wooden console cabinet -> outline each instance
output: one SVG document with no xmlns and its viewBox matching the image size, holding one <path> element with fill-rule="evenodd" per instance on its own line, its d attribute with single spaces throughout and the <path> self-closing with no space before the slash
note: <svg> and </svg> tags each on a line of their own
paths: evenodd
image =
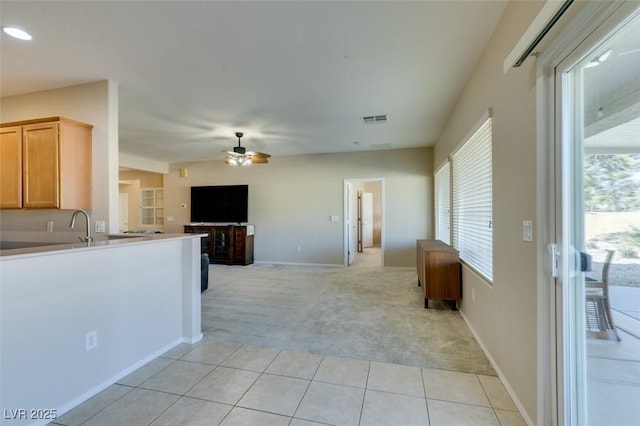
<svg viewBox="0 0 640 426">
<path fill-rule="evenodd" d="M 428 299 L 435 299 L 453 301 L 453 309 L 457 309 L 456 303 L 461 299 L 461 268 L 458 251 L 450 246 L 438 240 L 417 240 L 417 263 L 418 285 L 423 287 L 424 295 L 424 306 L 428 309 Z"/>
<path fill-rule="evenodd" d="M 226 225 L 204 224 L 200 225 L 184 225 L 184 233 L 208 234 L 201 238 L 201 247 L 202 253 L 207 253 L 209 256 L 210 263 L 220 264 L 243 265 L 247 265 L 253 263 L 253 225 Z"/>
</svg>

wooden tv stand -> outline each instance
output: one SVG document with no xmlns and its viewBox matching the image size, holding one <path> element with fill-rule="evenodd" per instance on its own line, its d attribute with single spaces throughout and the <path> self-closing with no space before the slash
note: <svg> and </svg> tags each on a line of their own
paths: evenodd
<svg viewBox="0 0 640 426">
<path fill-rule="evenodd" d="M 254 260 L 253 253 L 254 229 L 254 225 L 204 224 L 192 224 L 184 226 L 184 233 L 208 234 L 201 238 L 201 247 L 202 253 L 207 253 L 209 256 L 210 263 L 217 264 L 244 265 L 252 264 Z"/>
</svg>

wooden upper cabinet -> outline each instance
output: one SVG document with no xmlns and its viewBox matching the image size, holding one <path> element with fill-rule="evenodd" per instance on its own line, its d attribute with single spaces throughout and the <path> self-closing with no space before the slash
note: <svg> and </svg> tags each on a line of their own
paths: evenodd
<svg viewBox="0 0 640 426">
<path fill-rule="evenodd" d="M 59 208 L 59 177 L 60 161 L 58 153 L 59 149 L 58 132 L 59 124 L 56 122 L 23 126 L 23 154 L 24 176 L 24 208 Z"/>
<path fill-rule="evenodd" d="M 3 128 L 9 124 L 13 126 L 20 125 L 22 132 L 22 191 L 23 197 L 22 208 L 33 208 L 86 209 L 92 208 L 92 149 L 91 125 L 59 117 L 2 124 Z"/>
<path fill-rule="evenodd" d="M 0 208 L 7 209 L 22 208 L 22 128 L 19 126 L 0 128 Z"/>
</svg>

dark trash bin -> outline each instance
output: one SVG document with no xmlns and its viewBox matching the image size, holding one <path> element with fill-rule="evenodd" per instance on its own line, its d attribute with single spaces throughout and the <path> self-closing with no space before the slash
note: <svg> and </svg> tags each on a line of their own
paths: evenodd
<svg viewBox="0 0 640 426">
<path fill-rule="evenodd" d="M 201 256 L 201 292 L 203 292 L 208 289 L 209 267 L 209 257 L 207 253 L 203 253 Z"/>
</svg>

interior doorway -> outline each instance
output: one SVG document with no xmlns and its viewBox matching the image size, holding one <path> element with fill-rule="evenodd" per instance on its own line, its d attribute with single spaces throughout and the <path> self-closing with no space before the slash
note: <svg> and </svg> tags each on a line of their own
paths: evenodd
<svg viewBox="0 0 640 426">
<path fill-rule="evenodd" d="M 363 267 L 384 267 L 384 213 L 384 180 L 380 178 L 365 178 L 361 179 L 345 179 L 344 196 L 345 216 L 344 227 L 344 241 L 345 265 Z"/>
</svg>

